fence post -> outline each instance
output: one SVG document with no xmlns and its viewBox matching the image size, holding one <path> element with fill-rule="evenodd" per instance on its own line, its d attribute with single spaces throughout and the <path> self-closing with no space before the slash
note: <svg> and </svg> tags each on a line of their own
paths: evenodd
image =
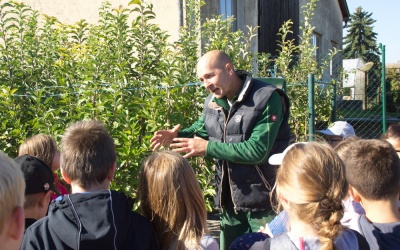
<svg viewBox="0 0 400 250">
<path fill-rule="evenodd" d="M 331 122 L 332 123 L 336 121 L 336 115 L 337 101 L 336 99 L 337 95 L 336 97 L 337 87 L 337 82 L 335 81 L 333 85 L 333 90 L 332 101 L 331 106 L 332 104 Z"/>
<path fill-rule="evenodd" d="M 386 125 L 387 125 L 386 122 L 386 76 L 385 57 L 385 45 L 382 45 L 382 43 L 380 43 L 380 47 L 382 54 L 381 58 L 382 68 L 382 75 L 381 79 L 382 89 L 382 133 L 386 133 L 387 128 Z"/>
<path fill-rule="evenodd" d="M 314 74 L 308 74 L 308 101 L 309 119 L 308 123 L 309 129 L 309 141 L 313 141 L 314 139 L 314 134 L 315 114 L 314 95 L 314 84 L 315 86 L 314 78 Z"/>
</svg>

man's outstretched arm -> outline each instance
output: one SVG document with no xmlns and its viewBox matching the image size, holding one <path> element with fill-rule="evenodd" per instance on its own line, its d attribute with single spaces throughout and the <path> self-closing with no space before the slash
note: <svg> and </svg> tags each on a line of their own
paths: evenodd
<svg viewBox="0 0 400 250">
<path fill-rule="evenodd" d="M 151 145 L 150 145 L 153 150 L 154 151 L 161 147 L 162 146 L 166 146 L 171 144 L 174 138 L 175 138 L 178 136 L 178 132 L 181 126 L 179 124 L 175 126 L 170 130 L 160 130 L 154 133 L 154 134 L 150 141 Z"/>
<path fill-rule="evenodd" d="M 157 150 L 159 147 L 164 146 L 169 146 L 172 142 L 174 138 L 181 137 L 188 138 L 192 138 L 195 136 L 208 139 L 208 136 L 204 126 L 204 118 L 205 117 L 201 116 L 198 121 L 196 121 L 193 125 L 188 128 L 181 130 L 180 131 L 181 126 L 180 125 L 176 125 L 173 129 L 167 130 L 160 130 L 154 133 L 154 135 L 151 139 L 150 141 L 153 151 Z"/>
<path fill-rule="evenodd" d="M 256 123 L 249 139 L 243 142 L 237 143 L 229 143 L 209 141 L 198 138 L 175 138 L 170 146 L 176 151 L 186 153 L 185 157 L 196 156 L 206 156 L 222 160 L 250 165 L 254 165 L 262 163 L 265 161 L 274 143 L 280 127 L 283 118 L 282 109 L 282 101 L 280 96 L 278 93 L 274 92 L 268 102 L 266 109 Z"/>
</svg>

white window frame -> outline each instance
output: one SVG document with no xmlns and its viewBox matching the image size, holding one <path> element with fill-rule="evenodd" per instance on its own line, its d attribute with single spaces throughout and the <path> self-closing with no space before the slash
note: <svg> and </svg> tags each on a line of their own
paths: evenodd
<svg viewBox="0 0 400 250">
<path fill-rule="evenodd" d="M 322 35 L 318 33 L 314 32 L 313 31 L 312 38 L 312 45 L 314 48 L 314 54 L 318 63 L 320 63 L 321 57 L 321 49 Z"/>
<path fill-rule="evenodd" d="M 232 0 L 220 0 L 220 14 L 223 15 L 225 16 L 223 17 L 227 17 L 232 16 Z"/>
</svg>

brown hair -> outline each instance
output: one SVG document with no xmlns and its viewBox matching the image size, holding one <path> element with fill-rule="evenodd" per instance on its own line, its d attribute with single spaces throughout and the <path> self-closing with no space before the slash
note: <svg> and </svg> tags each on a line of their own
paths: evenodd
<svg viewBox="0 0 400 250">
<path fill-rule="evenodd" d="M 347 149 L 349 148 L 352 143 L 357 141 L 360 140 L 361 140 L 361 138 L 356 136 L 352 136 L 350 137 L 344 138 L 334 149 L 339 156 L 340 157 L 342 157 L 342 155 L 346 154 Z"/>
<path fill-rule="evenodd" d="M 290 214 L 298 218 L 313 227 L 317 233 L 323 249 L 334 249 L 334 240 L 344 229 L 339 220 L 343 217 L 344 211 L 342 204 L 342 199 L 346 196 L 348 189 L 348 184 L 345 177 L 345 172 L 344 165 L 339 157 L 329 145 L 315 142 L 310 142 L 306 144 L 297 144 L 287 152 L 277 173 L 276 186 L 276 192 L 279 197 L 283 197 L 290 204 L 288 212 L 290 219 Z"/>
<path fill-rule="evenodd" d="M 205 202 L 194 172 L 187 160 L 177 153 L 170 151 L 163 151 L 154 153 L 147 158 L 142 166 L 139 181 L 139 189 L 138 196 L 141 203 L 141 208 L 143 215 L 151 221 L 157 234 L 161 249 L 201 249 L 198 244 L 203 235 L 207 231 Z"/>
<path fill-rule="evenodd" d="M 43 161 L 51 168 L 54 157 L 58 150 L 57 145 L 54 139 L 50 135 L 42 134 L 38 134 L 29 138 L 22 143 L 19 148 L 19 156 L 26 154 L 39 158 Z"/>
<path fill-rule="evenodd" d="M 359 140 L 351 144 L 343 155 L 342 158 L 346 166 L 346 176 L 349 183 L 354 188 L 363 196 L 367 199 L 376 200 L 386 199 L 394 195 L 398 195 L 400 184 L 400 161 L 398 156 L 392 145 L 386 141 L 375 139 L 369 140 Z"/>
<path fill-rule="evenodd" d="M 42 195 L 44 195 L 47 193 L 34 193 L 36 194 L 31 194 L 25 195 L 24 208 L 25 209 L 33 207 L 36 207 L 38 204 Z"/>
<path fill-rule="evenodd" d="M 388 128 L 386 133 L 381 136 L 381 139 L 386 140 L 390 138 L 396 139 L 400 139 L 400 125 L 398 124 L 391 124 Z"/>
<path fill-rule="evenodd" d="M 61 168 L 71 180 L 71 181 L 84 188 L 90 188 L 93 184 L 97 184 L 103 182 L 116 161 L 116 151 L 114 142 L 107 130 L 102 122 L 95 120 L 87 120 L 74 123 L 67 128 L 64 134 L 61 144 L 61 149 L 60 166 Z"/>
</svg>

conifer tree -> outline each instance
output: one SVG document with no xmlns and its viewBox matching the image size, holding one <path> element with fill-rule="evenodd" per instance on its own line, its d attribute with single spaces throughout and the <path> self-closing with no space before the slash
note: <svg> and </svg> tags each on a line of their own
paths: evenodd
<svg viewBox="0 0 400 250">
<path fill-rule="evenodd" d="M 367 102 L 369 103 L 367 108 L 371 108 L 379 103 L 375 97 L 379 95 L 381 82 L 381 71 L 380 52 L 377 43 L 377 33 L 373 31 L 374 26 L 373 25 L 376 21 L 371 16 L 373 14 L 363 10 L 362 7 L 358 7 L 354 13 L 350 17 L 348 33 L 344 38 L 343 44 L 344 48 L 343 53 L 344 58 L 351 59 L 362 58 L 366 64 L 368 62 L 373 62 L 373 67 L 366 72 L 367 82 L 366 90 Z M 368 100 L 374 100 L 372 103 Z"/>
<path fill-rule="evenodd" d="M 371 53 L 376 54 L 374 53 L 380 54 L 377 46 L 376 39 L 377 33 L 373 31 L 373 24 L 377 21 L 371 18 L 372 14 L 365 11 L 363 11 L 362 7 L 357 7 L 356 12 L 351 15 L 348 33 L 344 38 L 344 58 L 364 58 L 370 56 Z"/>
</svg>

